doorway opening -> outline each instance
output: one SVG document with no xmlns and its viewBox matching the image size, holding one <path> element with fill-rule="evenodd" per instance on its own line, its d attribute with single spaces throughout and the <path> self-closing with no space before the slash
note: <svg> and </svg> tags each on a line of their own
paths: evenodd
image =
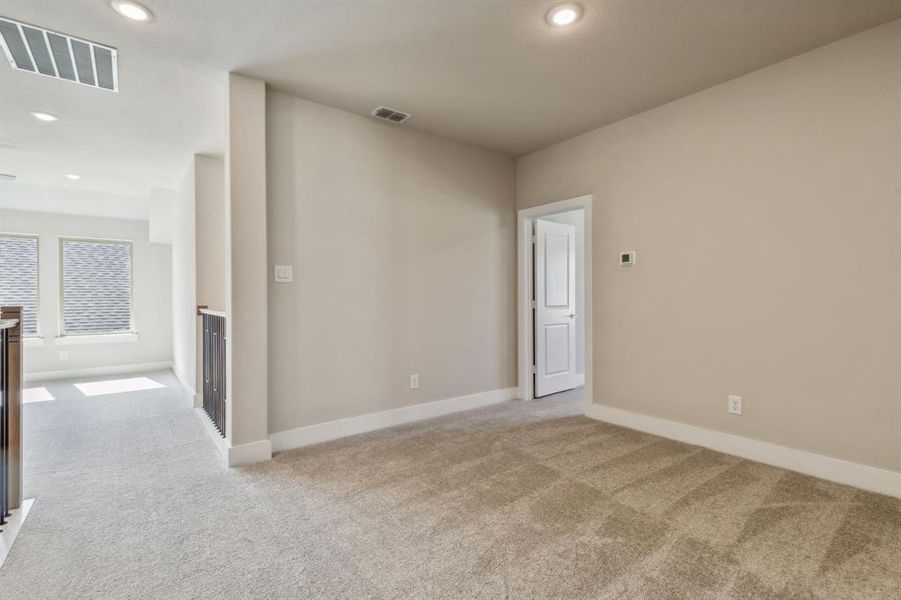
<svg viewBox="0 0 901 600">
<path fill-rule="evenodd" d="M 592 323 L 591 299 L 592 283 L 591 254 L 591 196 L 584 196 L 531 208 L 520 210 L 518 214 L 519 303 L 519 379 L 520 395 L 525 401 L 583 387 L 583 405 L 592 399 L 591 353 Z"/>
</svg>

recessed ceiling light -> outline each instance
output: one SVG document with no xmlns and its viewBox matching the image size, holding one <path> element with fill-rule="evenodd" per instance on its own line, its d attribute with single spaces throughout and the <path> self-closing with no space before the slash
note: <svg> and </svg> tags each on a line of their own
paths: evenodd
<svg viewBox="0 0 901 600">
<path fill-rule="evenodd" d="M 66 177 L 71 180 L 73 181 L 77 181 L 81 179 L 81 176 L 76 174 L 67 174 Z"/>
<path fill-rule="evenodd" d="M 153 14 L 148 8 L 137 2 L 132 0 L 111 0 L 111 5 L 114 10 L 123 16 L 134 21 L 145 22 L 153 21 Z"/>
<path fill-rule="evenodd" d="M 547 22 L 553 26 L 562 27 L 570 25 L 579 20 L 582 14 L 581 6 L 577 4 L 561 4 L 550 10 L 547 15 Z"/>
<path fill-rule="evenodd" d="M 35 111 L 30 113 L 33 118 L 40 121 L 46 122 L 50 122 L 57 121 L 58 117 L 50 113 Z"/>
</svg>

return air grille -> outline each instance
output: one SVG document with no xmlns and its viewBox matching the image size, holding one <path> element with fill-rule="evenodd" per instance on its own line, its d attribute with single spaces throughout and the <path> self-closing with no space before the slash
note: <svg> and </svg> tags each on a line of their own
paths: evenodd
<svg viewBox="0 0 901 600">
<path fill-rule="evenodd" d="M 11 66 L 15 69 L 82 84 L 92 87 L 118 92 L 117 51 L 113 48 L 4 18 L 0 18 L 0 42 Z"/>
<path fill-rule="evenodd" d="M 384 106 L 380 106 L 371 113 L 371 116 L 394 123 L 402 123 L 411 117 L 410 114 L 399 111 Z"/>
</svg>

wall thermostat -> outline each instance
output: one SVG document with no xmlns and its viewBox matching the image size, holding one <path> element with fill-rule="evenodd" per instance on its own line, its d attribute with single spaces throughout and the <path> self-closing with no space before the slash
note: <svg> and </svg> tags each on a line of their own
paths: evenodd
<svg viewBox="0 0 901 600">
<path fill-rule="evenodd" d="M 619 260 L 620 266 L 631 266 L 635 264 L 636 260 L 636 251 L 624 251 L 619 254 Z"/>
</svg>

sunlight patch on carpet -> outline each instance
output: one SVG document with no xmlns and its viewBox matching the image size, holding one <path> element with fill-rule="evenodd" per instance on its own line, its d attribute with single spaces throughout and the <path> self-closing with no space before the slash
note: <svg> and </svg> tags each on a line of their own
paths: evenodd
<svg viewBox="0 0 901 600">
<path fill-rule="evenodd" d="M 31 403 L 51 401 L 55 400 L 55 398 L 49 390 L 45 387 L 35 387 L 31 388 L 24 388 L 22 398 L 23 403 Z"/>
<path fill-rule="evenodd" d="M 147 377 L 137 377 L 133 378 L 100 381 L 75 384 L 75 387 L 86 396 L 96 396 L 123 393 L 163 388 L 166 387 L 162 384 Z"/>
</svg>

